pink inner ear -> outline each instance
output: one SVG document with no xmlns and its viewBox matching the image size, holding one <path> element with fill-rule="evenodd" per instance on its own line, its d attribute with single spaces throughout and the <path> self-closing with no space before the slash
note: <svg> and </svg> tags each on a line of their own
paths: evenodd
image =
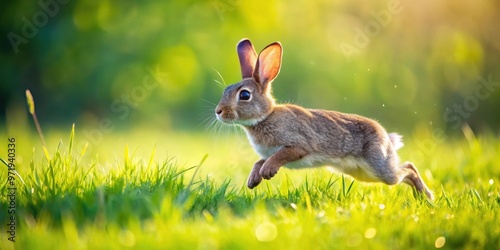
<svg viewBox="0 0 500 250">
<path fill-rule="evenodd" d="M 276 42 L 267 46 L 263 51 L 259 54 L 255 72 L 254 73 L 254 77 L 256 81 L 263 85 L 264 89 L 267 89 L 269 83 L 275 79 L 278 74 L 280 70 L 281 63 L 282 57 L 282 48 L 280 43 Z"/>
<path fill-rule="evenodd" d="M 242 78 L 247 78 L 252 77 L 257 59 L 257 55 L 253 46 L 249 40 L 247 39 L 243 39 L 245 40 L 240 41 L 237 46 L 237 51 L 239 59 L 241 70 Z"/>
</svg>

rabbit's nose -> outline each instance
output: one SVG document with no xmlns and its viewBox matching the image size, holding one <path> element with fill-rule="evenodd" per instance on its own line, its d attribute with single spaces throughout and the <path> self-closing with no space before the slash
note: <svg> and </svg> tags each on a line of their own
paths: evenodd
<svg viewBox="0 0 500 250">
<path fill-rule="evenodd" d="M 222 113 L 222 109 L 221 108 L 217 108 L 215 111 L 217 115 L 220 115 Z"/>
</svg>

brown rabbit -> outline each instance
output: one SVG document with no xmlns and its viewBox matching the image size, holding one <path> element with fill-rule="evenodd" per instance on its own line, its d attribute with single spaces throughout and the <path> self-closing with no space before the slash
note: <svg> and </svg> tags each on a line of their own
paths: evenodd
<svg viewBox="0 0 500 250">
<path fill-rule="evenodd" d="M 251 144 L 262 159 L 255 163 L 248 180 L 248 188 L 255 188 L 263 179 L 270 179 L 276 174 L 281 166 L 292 168 L 303 168 L 325 166 L 330 166 L 361 181 L 372 182 L 381 182 L 391 185 L 397 184 L 403 181 L 426 195 L 429 199 L 433 199 L 433 195 L 420 176 L 416 168 L 410 161 L 399 166 L 399 158 L 396 151 L 403 146 L 400 135 L 394 133 L 388 134 L 382 126 L 374 120 L 353 114 L 346 114 L 334 111 L 307 109 L 295 105 L 285 104 L 276 104 L 271 92 L 271 83 L 280 71 L 282 56 L 282 45 L 278 42 L 274 42 L 263 49 L 258 56 L 249 40 L 244 38 L 238 43 L 237 48 L 243 79 L 238 83 L 226 87 L 222 97 L 215 111 L 217 119 L 225 123 L 242 125 Z"/>
</svg>

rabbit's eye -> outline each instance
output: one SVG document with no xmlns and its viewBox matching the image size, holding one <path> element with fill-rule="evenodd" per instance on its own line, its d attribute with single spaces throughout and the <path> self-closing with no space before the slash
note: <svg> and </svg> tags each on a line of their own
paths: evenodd
<svg viewBox="0 0 500 250">
<path fill-rule="evenodd" d="M 251 95 L 251 93 L 247 90 L 242 90 L 239 94 L 239 100 L 243 100 L 246 101 L 250 99 Z"/>
</svg>

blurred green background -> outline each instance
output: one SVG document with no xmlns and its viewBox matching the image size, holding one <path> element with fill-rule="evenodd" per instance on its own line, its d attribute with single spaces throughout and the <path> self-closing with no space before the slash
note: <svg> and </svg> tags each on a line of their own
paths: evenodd
<svg viewBox="0 0 500 250">
<path fill-rule="evenodd" d="M 279 101 L 296 103 L 306 107 L 356 113 L 376 119 L 389 129 L 408 133 L 420 125 L 459 131 L 462 122 L 470 124 L 474 131 L 486 129 L 498 132 L 500 121 L 500 29 L 500 2 L 495 0 L 473 1 L 359 1 L 282 1 L 242 0 L 189 1 L 96 1 L 41 0 L 37 1 L 12 1 L 3 3 L 0 26 L 2 36 L 0 59 L 0 118 L 9 130 L 28 120 L 24 90 L 30 89 L 35 99 L 38 117 L 44 127 L 69 127 L 72 122 L 79 127 L 132 129 L 137 126 L 167 130 L 186 129 L 206 130 L 214 116 L 213 110 L 223 91 L 219 82 L 234 83 L 241 79 L 235 47 L 239 39 L 249 37 L 258 51 L 273 41 L 280 41 L 284 47 L 283 63 L 280 75 L 274 83 L 274 94 Z"/>
</svg>

